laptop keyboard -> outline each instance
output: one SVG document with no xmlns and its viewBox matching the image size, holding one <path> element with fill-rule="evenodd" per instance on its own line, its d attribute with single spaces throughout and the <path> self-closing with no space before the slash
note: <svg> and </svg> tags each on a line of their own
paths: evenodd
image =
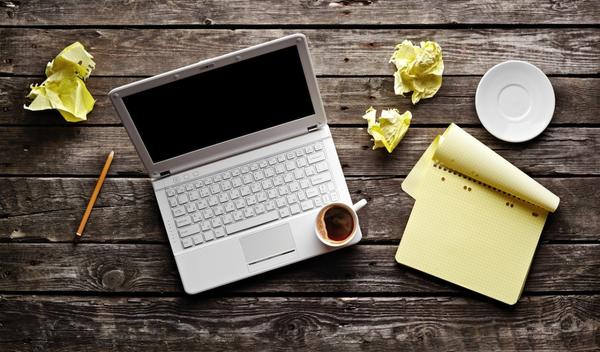
<svg viewBox="0 0 600 352">
<path fill-rule="evenodd" d="M 202 245 L 214 240 L 225 237 L 262 224 L 300 214 L 338 200 L 338 194 L 330 172 L 327 158 L 321 141 L 285 152 L 271 155 L 244 165 L 192 180 L 167 189 L 166 191 L 179 236 L 184 248 Z"/>
</svg>

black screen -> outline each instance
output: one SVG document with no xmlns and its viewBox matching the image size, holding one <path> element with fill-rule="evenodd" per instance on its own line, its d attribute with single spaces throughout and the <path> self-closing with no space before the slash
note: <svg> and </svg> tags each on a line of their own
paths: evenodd
<svg viewBox="0 0 600 352">
<path fill-rule="evenodd" d="M 297 48 L 293 46 L 182 79 L 122 98 L 124 103 L 154 163 L 159 162 L 199 149 L 254 132 L 314 114 L 314 110 Z"/>
</svg>

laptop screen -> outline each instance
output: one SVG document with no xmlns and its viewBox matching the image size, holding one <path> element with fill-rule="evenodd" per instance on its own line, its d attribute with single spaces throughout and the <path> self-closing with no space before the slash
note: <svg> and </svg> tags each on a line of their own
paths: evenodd
<svg viewBox="0 0 600 352">
<path fill-rule="evenodd" d="M 124 97 L 123 101 L 152 159 L 155 163 L 222 142 L 311 115 L 315 113 L 297 47 L 292 46 L 195 75 Z"/>
</svg>

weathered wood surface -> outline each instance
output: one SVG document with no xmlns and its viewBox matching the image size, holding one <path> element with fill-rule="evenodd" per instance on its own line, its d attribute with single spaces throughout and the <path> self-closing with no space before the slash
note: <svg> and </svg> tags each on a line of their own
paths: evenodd
<svg viewBox="0 0 600 352">
<path fill-rule="evenodd" d="M 0 292 L 49 292 L 144 292 L 149 293 L 172 292 L 183 292 L 169 245 L 157 244 L 35 244 L 0 244 Z M 306 294 L 328 294 L 340 292 L 363 294 L 429 294 L 434 295 L 447 293 L 464 294 L 464 290 L 396 263 L 393 257 L 398 245 L 360 245 L 317 258 L 215 290 L 209 295 L 220 295 L 234 292 L 248 294 L 279 294 L 283 293 Z M 544 244 L 537 249 L 524 292 L 595 292 L 600 285 L 600 244 Z"/>
<path fill-rule="evenodd" d="M 322 75 L 389 75 L 390 69 L 389 58 L 396 43 L 408 38 L 417 42 L 423 40 L 436 40 L 443 48 L 446 75 L 481 75 L 494 65 L 509 59 L 521 59 L 535 64 L 547 74 L 598 74 L 600 67 L 600 28 L 562 28 L 558 30 L 549 28 L 493 29 L 318 29 L 295 30 L 271 29 L 114 29 L 41 29 L 0 28 L 0 44 L 3 54 L 0 64 L 0 74 L 41 75 L 48 60 L 58 53 L 63 47 L 75 41 L 81 41 L 94 56 L 97 63 L 95 75 L 124 76 L 151 75 L 277 38 L 287 34 L 302 32 L 308 36 L 316 73 Z"/>
<path fill-rule="evenodd" d="M 90 2 L 73 0 L 61 1 L 52 0 L 0 1 L 0 23 L 8 25 L 30 26 L 47 25 L 120 25 L 124 26 L 143 25 L 349 25 L 367 24 L 372 25 L 389 24 L 393 25 L 456 24 L 518 24 L 535 22 L 541 24 L 600 24 L 600 14 L 593 0 L 565 1 L 522 0 L 506 2 L 490 0 L 432 1 L 425 2 L 419 1 L 404 2 L 377 0 L 307 0 L 283 1 L 275 0 L 197 1 L 193 0 L 155 1 L 139 3 L 108 0 Z"/>
<path fill-rule="evenodd" d="M 389 77 L 344 77 L 336 78 L 320 77 L 318 80 L 329 123 L 334 125 L 365 124 L 362 116 L 368 107 L 384 108 L 395 107 L 402 111 L 409 110 L 413 113 L 412 125 L 446 124 L 451 120 L 460 125 L 467 124 L 479 124 L 474 101 L 477 85 L 481 77 L 459 76 L 445 76 L 441 88 L 433 99 L 424 100 L 413 106 L 408 99 L 393 94 L 393 80 L 390 69 Z M 557 126 L 565 124 L 600 124 L 600 78 L 560 77 L 550 77 L 556 96 L 556 106 L 551 126 Z M 22 108 L 31 83 L 41 83 L 44 77 L 0 77 L 0 125 L 68 125 L 56 111 L 31 112 Z M 120 120 L 116 114 L 106 94 L 115 87 L 140 79 L 119 77 L 91 77 L 87 85 L 97 102 L 85 125 L 108 125 L 120 124 Z"/>
<path fill-rule="evenodd" d="M 58 126 L 54 127 L 0 127 L 0 172 L 4 175 L 49 175 L 97 175 L 107 152 L 112 149 L 117 154 L 110 170 L 110 175 L 144 175 L 145 171 L 124 128 L 120 127 L 109 127 Z M 481 128 L 466 128 L 467 131 L 527 173 L 535 176 L 560 175 L 600 175 L 600 154 L 593 152 L 600 149 L 600 128 L 574 127 L 554 127 L 546 129 L 539 137 L 527 143 L 513 144 L 499 141 Z M 442 133 L 445 127 L 427 128 L 413 127 L 407 134 L 394 153 L 389 154 L 383 149 L 371 150 L 372 141 L 364 128 L 331 128 L 345 176 L 387 175 L 392 176 L 402 176 L 407 174 L 437 134 Z"/>
<path fill-rule="evenodd" d="M 354 351 L 493 350 L 588 351 L 600 349 L 600 155 L 600 27 L 600 6 L 596 0 L 476 1 L 305 0 L 151 1 L 0 0 L 0 351 L 229 350 L 275 350 Z M 360 215 L 365 239 L 359 245 L 195 296 L 184 295 L 150 185 L 143 168 L 106 95 L 112 87 L 298 31 L 307 35 L 328 117 L 353 199 L 367 198 L 369 203 Z M 452 120 L 561 197 L 560 209 L 550 216 L 541 237 L 522 299 L 512 308 L 395 263 L 393 257 L 414 201 L 400 190 L 400 183 L 429 143 Z M 481 128 L 474 107 L 475 88 L 486 70 L 507 58 L 531 61 L 549 75 L 556 94 L 556 110 L 550 128 L 532 142 L 514 145 L 498 141 Z M 42 81 L 45 64 L 65 46 L 79 40 L 93 53 L 98 67 L 87 84 L 98 102 L 88 121 L 77 125 L 64 123 L 56 112 L 33 113 L 22 110 L 29 84 Z M 436 97 L 412 106 L 409 99 L 393 95 L 392 69 L 387 61 L 395 44 L 405 39 L 438 41 L 443 48 L 445 64 L 444 83 Z M 361 116 L 370 105 L 413 111 L 413 126 L 394 154 L 372 150 Z M 70 243 L 108 149 L 116 149 L 116 160 L 80 244 Z"/>
<path fill-rule="evenodd" d="M 345 351 L 384 350 L 418 351 L 431 350 L 517 351 L 522 350 L 553 351 L 597 351 L 600 326 L 600 295 L 526 297 L 515 308 L 502 307 L 490 302 L 458 297 L 252 297 L 207 298 L 197 297 L 163 297 L 131 298 L 125 297 L 25 296 L 3 295 L 0 299 L 0 310 L 4 318 L 0 327 L 0 342 L 5 350 L 111 351 L 124 349 L 173 351 L 188 350 L 216 351 L 227 350 L 268 350 L 281 349 L 321 351 L 341 350 Z"/>
<path fill-rule="evenodd" d="M 0 242 L 71 242 L 92 189 L 96 178 L 71 178 L 1 177 L 0 182 Z M 149 181 L 145 179 L 108 178 L 104 186 L 86 228 L 86 236 L 82 237 L 81 242 L 110 243 L 132 242 L 141 243 L 166 243 L 166 237 Z M 600 211 L 600 192 L 592 191 L 600 188 L 600 177 L 538 178 L 539 182 L 557 194 L 562 200 L 556 213 L 550 215 L 541 238 L 541 242 L 556 241 L 598 241 L 600 229 L 598 218 Z M 388 243 L 397 244 L 400 239 L 414 201 L 400 189 L 402 179 L 394 178 L 372 179 L 348 179 L 348 185 L 354 202 L 364 197 L 369 203 L 361 212 L 361 225 L 366 243 Z"/>
</svg>

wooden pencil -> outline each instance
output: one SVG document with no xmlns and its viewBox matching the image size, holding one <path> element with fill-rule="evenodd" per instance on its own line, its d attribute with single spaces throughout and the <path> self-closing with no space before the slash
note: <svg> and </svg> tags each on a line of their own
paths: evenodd
<svg viewBox="0 0 600 352">
<path fill-rule="evenodd" d="M 92 210 L 103 184 L 106 176 L 111 165 L 114 155 L 114 151 L 111 151 L 108 156 L 105 163 L 101 173 L 98 179 L 81 221 L 76 233 L 77 237 L 81 237 L 84 229 Z"/>
</svg>

